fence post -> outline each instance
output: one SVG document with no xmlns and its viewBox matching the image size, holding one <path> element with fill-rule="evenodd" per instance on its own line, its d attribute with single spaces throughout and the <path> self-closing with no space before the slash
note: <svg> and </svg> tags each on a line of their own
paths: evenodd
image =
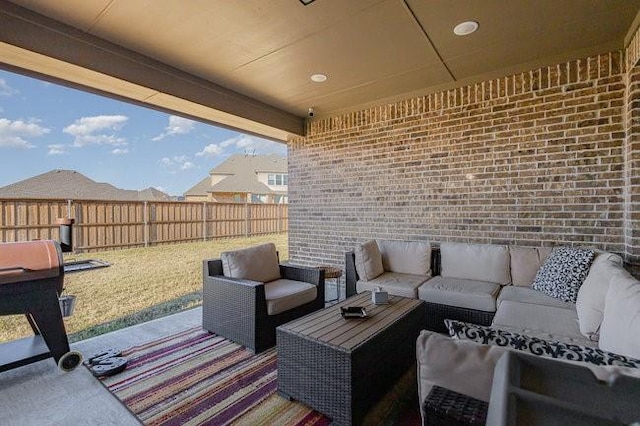
<svg viewBox="0 0 640 426">
<path fill-rule="evenodd" d="M 250 234 L 250 207 L 249 203 L 245 203 L 245 237 L 248 237 Z"/>
<path fill-rule="evenodd" d="M 148 248 L 149 240 L 148 242 L 149 238 L 150 231 L 148 225 L 148 216 L 149 218 L 148 209 L 148 202 L 144 201 L 143 213 L 144 225 L 144 246 Z"/>
<path fill-rule="evenodd" d="M 203 241 L 206 241 L 207 239 L 207 222 L 206 213 L 207 215 L 206 200 L 202 205 L 203 226 L 203 232 L 202 230 L 203 237 Z"/>
</svg>

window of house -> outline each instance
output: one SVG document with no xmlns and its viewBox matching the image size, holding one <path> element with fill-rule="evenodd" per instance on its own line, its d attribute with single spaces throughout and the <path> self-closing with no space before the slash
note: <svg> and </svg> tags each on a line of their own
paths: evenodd
<svg viewBox="0 0 640 426">
<path fill-rule="evenodd" d="M 276 186 L 288 185 L 288 175 L 286 174 L 268 174 L 268 185 Z"/>
</svg>

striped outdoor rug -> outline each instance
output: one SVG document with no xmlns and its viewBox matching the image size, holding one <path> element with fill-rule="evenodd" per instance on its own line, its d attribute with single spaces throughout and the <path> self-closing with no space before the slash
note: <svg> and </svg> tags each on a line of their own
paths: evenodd
<svg viewBox="0 0 640 426">
<path fill-rule="evenodd" d="M 232 423 L 242 425 L 327 425 L 331 421 L 326 417 L 297 402 L 288 401 L 277 394 L 276 348 L 257 355 L 253 354 L 240 345 L 204 331 L 200 328 L 194 328 L 165 338 L 134 347 L 122 353 L 129 359 L 128 368 L 118 375 L 104 379 L 103 384 L 146 425 L 220 425 Z"/>
</svg>

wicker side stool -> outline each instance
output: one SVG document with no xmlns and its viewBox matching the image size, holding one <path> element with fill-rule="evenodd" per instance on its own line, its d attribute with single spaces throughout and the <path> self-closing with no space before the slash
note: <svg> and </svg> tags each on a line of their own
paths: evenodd
<svg viewBox="0 0 640 426">
<path fill-rule="evenodd" d="M 423 405 L 423 411 L 424 415 L 423 426 L 450 426 L 485 425 L 488 409 L 488 403 L 470 397 L 435 385 L 431 390 Z"/>
</svg>

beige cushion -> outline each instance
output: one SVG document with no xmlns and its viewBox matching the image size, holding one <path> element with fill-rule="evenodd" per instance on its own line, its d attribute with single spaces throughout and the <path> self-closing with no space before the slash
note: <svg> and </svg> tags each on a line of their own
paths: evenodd
<svg viewBox="0 0 640 426">
<path fill-rule="evenodd" d="M 511 283 L 511 276 L 509 268 L 510 262 L 509 251 L 507 247 L 502 245 L 478 244 L 450 243 L 442 243 L 440 247 L 441 257 L 441 276 L 447 277 L 478 281 L 483 281 L 505 285 Z"/>
<path fill-rule="evenodd" d="M 510 301 L 534 304 L 558 307 L 570 309 L 575 309 L 575 304 L 569 302 L 565 302 L 561 300 L 547 295 L 539 291 L 529 288 L 513 286 L 504 286 L 501 290 L 497 300 L 497 309 L 503 301 Z"/>
<path fill-rule="evenodd" d="M 223 274 L 228 277 L 251 280 L 261 282 L 268 282 L 281 278 L 280 272 L 275 244 L 269 243 L 257 246 L 234 251 L 222 252 L 221 257 L 223 268 Z"/>
<path fill-rule="evenodd" d="M 496 284 L 483 281 L 468 280 L 436 276 L 418 288 L 418 295 L 419 299 L 432 303 L 443 304 L 458 307 L 478 310 L 492 312 L 496 311 L 496 298 L 500 290 L 500 286 Z"/>
<path fill-rule="evenodd" d="M 418 275 L 431 275 L 431 245 L 427 242 L 403 241 L 396 241 L 376 240 L 381 253 L 384 271 Z"/>
<path fill-rule="evenodd" d="M 628 274 L 616 274 L 612 279 L 606 295 L 604 314 L 600 334 L 599 347 L 604 350 L 640 359 L 640 282 Z"/>
<path fill-rule="evenodd" d="M 316 299 L 317 295 L 317 287 L 309 283 L 284 279 L 279 279 L 264 284 L 267 309 L 268 315 L 275 315 L 303 305 Z"/>
<path fill-rule="evenodd" d="M 603 317 L 605 304 L 605 299 L 610 282 L 613 276 L 620 273 L 627 274 L 623 267 L 623 261 L 620 256 L 610 253 L 602 253 L 596 255 L 585 280 L 579 290 L 576 301 L 576 308 L 579 320 L 579 325 L 581 333 L 596 340 Z"/>
<path fill-rule="evenodd" d="M 529 287 L 532 283 L 538 271 L 551 251 L 550 247 L 529 247 L 509 246 L 511 281 L 514 286 Z"/>
<path fill-rule="evenodd" d="M 370 240 L 356 247 L 354 251 L 355 253 L 355 263 L 357 272 L 360 280 L 367 281 L 374 279 L 384 272 L 382 261 L 382 257 L 376 241 Z"/>
<path fill-rule="evenodd" d="M 500 305 L 493 320 L 492 325 L 499 328 L 510 327 L 505 329 L 511 331 L 516 330 L 520 333 L 529 335 L 541 333 L 546 336 L 552 336 L 552 340 L 558 340 L 568 342 L 580 342 L 581 344 L 590 342 L 580 332 L 578 325 L 577 314 L 575 309 L 570 309 L 559 307 L 509 301 L 503 301 Z"/>
<path fill-rule="evenodd" d="M 385 272 L 371 281 L 365 281 L 359 280 L 356 284 L 356 289 L 358 293 L 365 291 L 372 291 L 379 286 L 390 294 L 404 297 L 418 299 L 418 294 L 417 289 L 426 281 L 430 279 L 430 276 L 424 275 L 406 274 L 394 272 Z"/>
<path fill-rule="evenodd" d="M 416 343 L 416 349 L 418 373 L 418 388 L 421 407 L 433 385 L 439 386 L 488 402 L 490 394 L 495 364 L 500 357 L 507 349 L 497 346 L 483 345 L 469 341 L 457 340 L 429 331 L 425 330 L 420 333 Z"/>
</svg>

